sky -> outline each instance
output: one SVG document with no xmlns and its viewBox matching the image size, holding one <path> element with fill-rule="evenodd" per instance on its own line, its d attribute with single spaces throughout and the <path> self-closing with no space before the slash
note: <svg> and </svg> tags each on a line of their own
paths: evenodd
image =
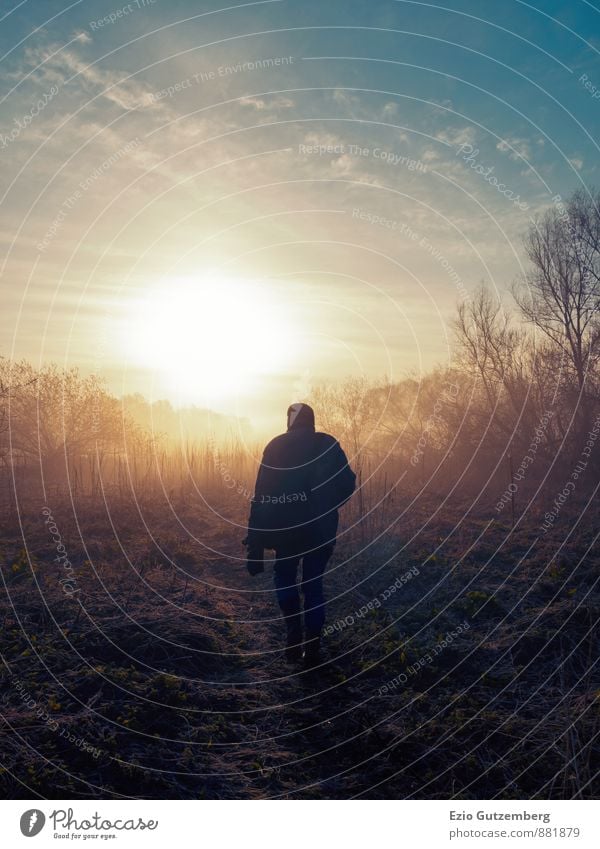
<svg viewBox="0 0 600 849">
<path fill-rule="evenodd" d="M 1 355 L 40 364 L 52 362 L 102 376 L 116 395 L 138 392 L 179 405 L 195 404 L 249 419 L 257 428 L 270 429 L 285 419 L 285 405 L 305 398 L 319 381 L 355 376 L 391 380 L 420 375 L 452 360 L 452 322 L 457 306 L 485 281 L 511 309 L 510 287 L 526 269 L 522 238 L 538 216 L 577 189 L 598 186 L 600 94 L 600 10 L 591 2 L 468 2 L 270 0 L 243 4 L 178 0 L 80 0 L 76 2 L 0 2 L 0 193 Z"/>
</svg>

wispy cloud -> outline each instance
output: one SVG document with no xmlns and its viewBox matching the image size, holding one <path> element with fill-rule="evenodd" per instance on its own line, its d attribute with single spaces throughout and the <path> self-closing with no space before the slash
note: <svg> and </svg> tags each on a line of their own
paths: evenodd
<svg viewBox="0 0 600 849">
<path fill-rule="evenodd" d="M 524 160 L 527 162 L 531 161 L 532 153 L 531 144 L 529 140 L 522 138 L 513 136 L 509 136 L 497 143 L 495 148 L 500 152 L 505 153 L 514 161 Z"/>
<path fill-rule="evenodd" d="M 291 98 L 280 95 L 276 95 L 269 98 L 263 97 L 241 97 L 239 100 L 240 105 L 252 107 L 255 111 L 278 111 L 284 109 L 290 109 L 295 106 L 295 102 Z"/>
<path fill-rule="evenodd" d="M 78 84 L 87 91 L 98 95 L 125 110 L 137 109 L 141 105 L 149 93 L 147 87 L 133 79 L 127 79 L 129 75 L 116 71 L 103 69 L 99 64 L 87 62 L 72 47 L 67 49 L 55 44 L 45 46 L 29 48 L 25 51 L 25 64 L 32 68 L 38 68 L 39 77 L 50 83 L 57 83 L 63 86 L 68 85 L 72 87 Z M 86 33 L 80 33 L 76 38 L 84 45 L 92 40 Z"/>
</svg>

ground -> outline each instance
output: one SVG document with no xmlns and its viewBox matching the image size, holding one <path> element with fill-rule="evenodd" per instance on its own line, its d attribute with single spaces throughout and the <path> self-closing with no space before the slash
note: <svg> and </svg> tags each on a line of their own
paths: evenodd
<svg viewBox="0 0 600 849">
<path fill-rule="evenodd" d="M 242 531 L 216 515 L 196 496 L 170 494 L 168 500 L 112 500 L 79 499 L 75 509 L 69 496 L 49 497 L 54 533 L 37 505 L 24 504 L 5 510 L 2 521 L 2 714 L 4 719 L 0 792 L 4 798 L 482 798 L 590 798 L 598 796 L 600 689 L 598 670 L 598 552 L 589 548 L 598 533 L 591 518 L 579 522 L 575 513 L 546 535 L 539 532 L 540 516 L 529 514 L 514 528 L 493 510 L 440 501 L 433 496 L 396 501 L 384 526 L 352 527 L 347 518 L 325 583 L 329 602 L 323 667 L 310 673 L 286 664 L 281 651 L 284 631 L 272 590 L 269 563 L 264 574 L 252 579 L 243 568 Z"/>
</svg>

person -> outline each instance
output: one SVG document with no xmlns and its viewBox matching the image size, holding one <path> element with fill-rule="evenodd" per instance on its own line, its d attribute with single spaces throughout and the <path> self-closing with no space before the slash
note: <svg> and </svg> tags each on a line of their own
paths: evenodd
<svg viewBox="0 0 600 849">
<path fill-rule="evenodd" d="M 274 580 L 277 599 L 285 620 L 287 632 L 286 659 L 291 662 L 304 661 L 306 667 L 312 668 L 319 663 L 321 638 L 325 615 L 325 604 L 323 592 L 323 572 L 334 550 L 339 520 L 339 509 L 351 496 L 355 488 L 356 478 L 338 441 L 329 434 L 315 431 L 314 410 L 306 403 L 294 403 L 287 410 L 287 431 L 270 441 L 264 451 L 258 473 L 248 521 L 248 533 L 243 542 L 247 547 L 247 568 L 251 575 L 264 571 L 264 549 L 275 549 Z M 304 599 L 304 609 L 302 613 L 296 576 L 302 561 L 301 588 Z"/>
</svg>

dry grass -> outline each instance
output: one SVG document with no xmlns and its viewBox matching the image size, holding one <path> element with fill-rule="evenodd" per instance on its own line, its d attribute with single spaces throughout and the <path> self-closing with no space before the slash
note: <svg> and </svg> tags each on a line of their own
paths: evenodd
<svg viewBox="0 0 600 849">
<path fill-rule="evenodd" d="M 353 624 L 334 631 L 327 639 L 328 666 L 318 674 L 292 673 L 281 658 L 282 624 L 274 601 L 269 571 L 252 581 L 244 571 L 240 541 L 248 498 L 228 488 L 208 449 L 184 460 L 193 475 L 180 471 L 182 460 L 165 457 L 159 467 L 129 466 L 121 485 L 84 490 L 82 473 L 75 494 L 48 494 L 46 499 L 72 566 L 78 593 L 68 597 L 60 582 L 62 568 L 41 512 L 42 498 L 19 503 L 22 537 L 12 509 L 3 515 L 2 706 L 5 745 L 0 786 L 3 797 L 263 798 L 267 797 L 346 798 L 351 796 L 437 798 L 589 798 L 597 795 L 599 717 L 597 552 L 589 547 L 597 532 L 597 517 L 590 512 L 569 532 L 569 522 L 578 516 L 575 503 L 550 535 L 540 537 L 535 509 L 513 530 L 490 510 L 455 501 L 442 505 L 438 495 L 393 491 L 383 478 L 373 479 L 344 514 L 343 530 L 327 581 L 330 624 L 354 615 Z M 356 613 L 415 565 L 418 575 L 365 616 Z M 252 462 L 230 453 L 220 457 L 237 481 L 252 481 Z M 430 661 L 422 662 L 446 634 L 465 621 L 470 626 Z M 384 693 L 381 687 L 402 673 L 407 681 Z"/>
</svg>

